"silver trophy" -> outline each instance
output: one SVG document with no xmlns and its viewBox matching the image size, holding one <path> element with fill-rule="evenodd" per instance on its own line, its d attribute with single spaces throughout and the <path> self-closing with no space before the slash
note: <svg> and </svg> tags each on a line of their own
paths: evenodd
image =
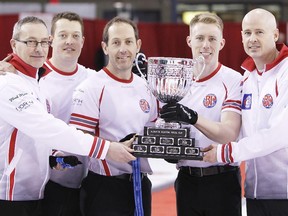
<svg viewBox="0 0 288 216">
<path fill-rule="evenodd" d="M 151 57 L 146 60 L 146 56 L 142 53 L 138 53 L 136 57 L 136 66 L 143 79 L 145 79 L 144 75 L 139 68 L 138 59 L 148 62 L 147 83 L 148 87 L 152 93 L 160 102 L 165 103 L 174 103 L 179 101 L 186 95 L 194 81 L 199 79 L 203 72 L 205 67 L 204 60 L 203 56 L 200 56 L 196 59 L 181 58 L 167 57 Z M 178 128 L 182 126 L 179 123 L 171 122 L 166 122 L 162 119 L 158 118 L 156 122 L 155 126 L 159 128 Z"/>
<path fill-rule="evenodd" d="M 203 72 L 205 67 L 204 58 L 201 56 L 196 59 L 165 57 L 151 57 L 146 60 L 144 53 L 139 53 L 136 57 L 135 64 L 142 78 L 146 80 L 144 75 L 140 69 L 139 66 L 138 60 L 146 61 L 148 65 L 147 78 L 147 85 L 152 94 L 162 103 L 175 103 L 181 100 L 187 93 L 190 90 L 191 86 L 195 80 L 199 79 Z M 190 137 L 190 127 L 186 127 L 177 122 L 166 122 L 162 119 L 158 118 L 155 124 L 155 127 L 144 127 L 144 135 L 138 137 L 138 144 L 133 145 L 134 151 L 136 156 L 149 157 L 156 157 L 170 159 L 192 159 L 201 160 L 202 158 L 201 153 L 199 148 L 195 147 L 195 139 Z M 153 139 L 153 142 L 148 143 L 145 141 Z M 138 148 L 140 144 L 142 148 Z M 147 148 L 143 148 L 146 144 Z"/>
</svg>

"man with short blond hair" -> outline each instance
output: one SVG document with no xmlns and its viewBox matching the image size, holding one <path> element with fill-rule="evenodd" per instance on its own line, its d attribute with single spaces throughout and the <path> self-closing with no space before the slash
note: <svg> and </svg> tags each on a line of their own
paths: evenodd
<svg viewBox="0 0 288 216">
<path fill-rule="evenodd" d="M 192 18 L 190 25 L 190 33 L 186 40 L 188 45 L 191 49 L 193 58 L 204 57 L 205 67 L 202 73 L 200 71 L 194 72 L 194 82 L 188 94 L 178 103 L 165 105 L 160 112 L 162 118 L 166 120 L 180 121 L 191 125 L 191 133 L 195 138 L 197 147 L 204 148 L 208 146 L 213 142 L 221 143 L 233 141 L 237 139 L 240 130 L 241 122 L 241 110 L 240 106 L 241 90 L 241 74 L 223 65 L 219 61 L 219 54 L 225 44 L 225 40 L 223 37 L 223 22 L 216 14 L 210 13 L 201 13 Z M 241 216 L 241 196 L 240 173 L 238 164 L 232 164 L 228 166 L 221 163 L 209 163 L 201 161 L 189 160 L 179 160 L 176 165 L 179 170 L 175 185 L 177 205 L 177 215 L 182 216 L 205 216 L 209 215 L 218 216 Z"/>
</svg>

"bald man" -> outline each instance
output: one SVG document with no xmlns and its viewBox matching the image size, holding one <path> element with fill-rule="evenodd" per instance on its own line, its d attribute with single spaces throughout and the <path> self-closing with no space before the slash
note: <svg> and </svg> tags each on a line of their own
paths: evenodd
<svg viewBox="0 0 288 216">
<path fill-rule="evenodd" d="M 213 144 L 204 150 L 211 150 L 205 153 L 204 161 L 211 162 L 221 162 L 229 164 L 235 162 L 246 161 L 245 195 L 247 199 L 247 216 L 288 216 L 288 133 L 287 131 L 288 119 L 288 48 L 283 44 L 276 45 L 279 36 L 279 32 L 275 18 L 270 12 L 263 9 L 255 9 L 246 14 L 242 22 L 242 41 L 245 51 L 249 57 L 243 62 L 242 67 L 245 71 L 243 76 L 242 109 L 242 139 L 237 142 L 232 142 L 221 145 Z"/>
</svg>

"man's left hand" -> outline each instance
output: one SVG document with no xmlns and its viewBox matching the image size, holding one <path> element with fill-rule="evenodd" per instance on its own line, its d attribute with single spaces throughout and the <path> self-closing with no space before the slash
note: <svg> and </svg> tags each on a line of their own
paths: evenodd
<svg viewBox="0 0 288 216">
<path fill-rule="evenodd" d="M 125 136 L 125 137 L 118 141 L 121 142 L 125 145 L 130 148 L 132 144 L 137 136 L 137 135 L 136 133 L 132 133 Z"/>
</svg>

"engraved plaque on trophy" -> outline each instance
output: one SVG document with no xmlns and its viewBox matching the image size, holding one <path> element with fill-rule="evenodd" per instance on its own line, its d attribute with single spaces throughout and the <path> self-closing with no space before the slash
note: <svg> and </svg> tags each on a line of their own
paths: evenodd
<svg viewBox="0 0 288 216">
<path fill-rule="evenodd" d="M 159 144 L 162 145 L 174 145 L 174 138 L 170 137 L 160 137 L 159 140 Z"/>
<path fill-rule="evenodd" d="M 138 135 L 137 144 L 133 144 L 132 147 L 134 150 L 134 155 L 138 157 L 164 158 L 165 159 L 179 159 L 202 160 L 202 154 L 199 147 L 195 147 L 195 139 L 190 137 L 190 128 L 177 122 L 166 122 L 159 117 L 153 127 L 144 127 L 144 134 L 139 136 Z M 162 103 L 174 103 L 180 101 L 190 89 L 193 79 L 193 74 L 196 67 L 197 71 L 200 67 L 200 74 L 204 69 L 204 63 L 203 59 L 194 60 L 194 59 L 163 57 L 153 57 L 148 59 L 147 85 L 152 94 Z M 145 54 L 139 53 L 136 59 L 136 66 L 143 79 L 144 77 L 140 69 L 137 62 L 139 55 L 143 57 L 146 62 Z M 147 149 L 143 147 L 147 145 Z"/>
<path fill-rule="evenodd" d="M 138 153 L 138 152 L 141 153 L 147 153 L 148 152 L 147 149 L 147 145 L 142 145 L 138 144 L 140 145 L 135 146 L 137 145 L 134 146 L 134 151 Z"/>
</svg>

